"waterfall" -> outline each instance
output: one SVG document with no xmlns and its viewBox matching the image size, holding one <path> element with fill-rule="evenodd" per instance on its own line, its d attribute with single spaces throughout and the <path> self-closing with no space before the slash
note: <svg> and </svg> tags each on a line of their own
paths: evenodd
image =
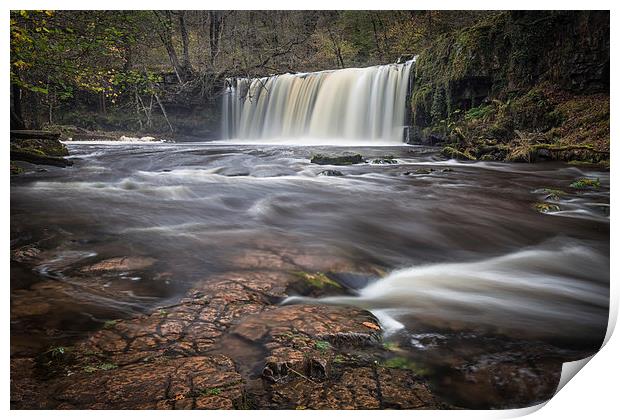
<svg viewBox="0 0 620 420">
<path fill-rule="evenodd" d="M 365 68 L 351 68 L 310 73 L 286 74 L 257 78 L 241 78 L 227 79 L 227 86 L 224 94 L 222 130 L 225 139 L 262 140 L 293 143 L 314 142 L 318 141 L 328 144 L 362 141 L 377 143 L 399 144 L 403 142 L 403 138 L 410 70 L 413 64 L 413 60 L 404 63 L 384 65 Z"/>
</svg>

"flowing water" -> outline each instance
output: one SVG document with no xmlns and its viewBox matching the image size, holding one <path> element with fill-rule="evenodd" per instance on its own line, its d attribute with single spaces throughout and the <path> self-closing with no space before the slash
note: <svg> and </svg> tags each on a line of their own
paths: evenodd
<svg viewBox="0 0 620 420">
<path fill-rule="evenodd" d="M 243 78 L 229 79 L 223 106 L 223 126 L 224 138 L 242 140 L 278 141 L 294 139 L 295 144 L 305 143 L 342 144 L 347 142 L 397 145 L 402 143 L 410 71 L 414 61 L 403 63 L 364 68 L 351 68 L 311 73 L 287 74 L 261 78 Z"/>
<path fill-rule="evenodd" d="M 331 146 L 241 145 L 201 143 L 69 143 L 74 167 L 27 174 L 11 180 L 11 248 L 33 243 L 42 250 L 41 262 L 32 273 L 19 263 L 12 264 L 12 353 L 27 354 L 82 337 L 107 319 L 130 317 L 178 298 L 197 281 L 215 273 L 237 269 L 243 252 L 269 247 L 310 254 L 317 250 L 360 267 L 371 264 L 387 272 L 385 276 L 357 276 L 348 295 L 324 298 L 328 303 L 353 305 L 372 310 L 387 331 L 386 341 L 395 340 L 399 347 L 436 370 L 453 361 L 506 349 L 505 343 L 544 343 L 553 347 L 555 356 L 569 360 L 574 351 L 592 352 L 600 345 L 607 323 L 609 272 L 609 174 L 560 164 L 463 163 L 441 160 L 434 149 L 413 146 L 344 148 Z M 158 262 L 139 275 L 123 274 L 84 281 L 72 268 L 86 262 L 127 255 L 149 256 Z M 309 162 L 312 153 L 344 153 L 357 152 L 370 160 L 392 154 L 397 164 L 363 164 L 341 167 L 316 165 Z M 571 192 L 560 200 L 560 212 L 540 214 L 531 205 L 545 198 L 541 188 L 556 188 Z M 583 176 L 601 179 L 601 190 L 576 192 L 568 184 Z M 320 176 L 325 169 L 341 170 L 343 176 Z M 453 390 L 456 382 L 451 381 L 444 389 Z"/>
</svg>

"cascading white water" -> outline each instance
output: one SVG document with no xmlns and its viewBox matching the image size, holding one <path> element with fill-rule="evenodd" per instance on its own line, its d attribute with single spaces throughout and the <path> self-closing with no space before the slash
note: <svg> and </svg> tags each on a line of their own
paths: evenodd
<svg viewBox="0 0 620 420">
<path fill-rule="evenodd" d="M 386 330 L 402 327 L 397 319 L 410 316 L 446 328 L 459 323 L 474 328 L 488 327 L 543 339 L 570 337 L 574 340 L 586 338 L 599 338 L 608 316 L 609 259 L 582 246 L 568 245 L 560 249 L 532 249 L 475 262 L 434 264 L 398 270 L 359 291 L 359 296 L 338 296 L 315 299 L 304 297 L 288 297 L 284 303 L 315 302 L 358 306 L 370 310 L 382 321 Z"/>
<path fill-rule="evenodd" d="M 403 142 L 403 136 L 409 75 L 414 60 L 405 63 L 298 74 L 286 74 L 260 78 L 242 78 L 228 79 L 223 104 L 222 132 L 225 139 L 282 141 L 280 142 L 323 142 L 329 144 L 344 142 L 366 141 L 380 143 L 399 144 Z"/>
</svg>

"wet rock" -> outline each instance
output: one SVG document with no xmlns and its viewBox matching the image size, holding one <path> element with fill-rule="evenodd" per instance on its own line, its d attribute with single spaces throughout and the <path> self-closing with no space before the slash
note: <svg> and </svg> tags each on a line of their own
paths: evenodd
<svg viewBox="0 0 620 420">
<path fill-rule="evenodd" d="M 268 352 L 262 372 L 264 378 L 275 383 L 301 378 L 308 378 L 318 381 L 328 379 L 337 353 L 337 348 L 374 346 L 380 339 L 380 332 L 368 325 L 376 326 L 377 322 L 369 312 L 354 308 L 319 305 L 293 305 L 266 310 L 258 315 L 240 319 L 230 333 L 250 341 L 263 344 Z"/>
<path fill-rule="evenodd" d="M 84 267 L 80 270 L 83 272 L 112 271 L 133 271 L 142 270 L 151 266 L 155 263 L 155 259 L 148 257 L 116 257 L 101 261 L 92 265 Z"/>
<path fill-rule="evenodd" d="M 591 189 L 595 190 L 601 188 L 601 183 L 599 178 L 594 179 L 592 178 L 580 178 L 570 184 L 570 187 L 575 189 L 582 190 L 586 190 Z"/>
<path fill-rule="evenodd" d="M 73 376 L 71 381 L 65 381 L 57 386 L 54 399 L 62 403 L 62 408 L 83 409 L 165 409 L 184 408 L 229 409 L 233 408 L 233 401 L 241 397 L 241 390 L 242 379 L 235 369 L 233 361 L 222 355 L 212 355 L 160 360 L 132 365 L 111 370 L 77 374 Z"/>
<path fill-rule="evenodd" d="M 547 203 L 542 202 L 540 203 L 534 203 L 533 208 L 537 211 L 541 213 L 545 213 L 556 212 L 561 210 L 559 206 L 557 204 Z"/>
<path fill-rule="evenodd" d="M 302 378 L 283 384 L 277 384 L 272 386 L 272 394 L 273 404 L 279 408 L 347 409 L 385 409 L 389 408 L 410 409 L 437 409 L 445 407 L 437 401 L 424 381 L 410 372 L 391 369 L 368 367 L 354 367 L 343 370 L 335 380 L 320 383 Z"/>
<path fill-rule="evenodd" d="M 331 156 L 316 154 L 311 157 L 311 163 L 322 165 L 347 165 L 358 164 L 364 162 L 363 157 L 359 154 L 336 156 Z"/>
<path fill-rule="evenodd" d="M 32 245 L 26 245 L 11 251 L 11 260 L 19 262 L 30 262 L 34 261 L 38 258 L 42 251 L 36 247 Z"/>
<path fill-rule="evenodd" d="M 559 381 L 561 372 L 561 362 L 545 357 L 545 353 L 505 351 L 485 355 L 465 363 L 458 368 L 462 372 L 466 387 L 455 387 L 456 390 L 468 389 L 471 394 L 464 398 L 471 401 L 471 396 L 475 395 L 476 406 L 485 407 L 508 408 L 518 408 L 539 403 L 553 397 Z"/>
<path fill-rule="evenodd" d="M 386 157 L 374 159 L 372 162 L 374 164 L 397 164 L 397 160 L 392 156 L 386 156 Z"/>
<path fill-rule="evenodd" d="M 326 170 L 321 172 L 317 175 L 322 176 L 344 176 L 344 175 L 341 171 L 333 170 Z"/>
</svg>

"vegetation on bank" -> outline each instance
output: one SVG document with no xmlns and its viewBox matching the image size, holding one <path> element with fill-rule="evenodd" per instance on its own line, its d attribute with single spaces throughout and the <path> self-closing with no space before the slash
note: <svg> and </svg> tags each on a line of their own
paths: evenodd
<svg viewBox="0 0 620 420">
<path fill-rule="evenodd" d="M 442 154 L 447 157 L 468 160 L 501 160 L 516 161 L 561 160 L 609 166 L 609 14 L 605 12 L 506 12 L 491 16 L 470 27 L 442 35 L 435 44 L 423 50 L 416 61 L 414 83 L 410 98 L 414 141 L 445 145 Z"/>
</svg>

